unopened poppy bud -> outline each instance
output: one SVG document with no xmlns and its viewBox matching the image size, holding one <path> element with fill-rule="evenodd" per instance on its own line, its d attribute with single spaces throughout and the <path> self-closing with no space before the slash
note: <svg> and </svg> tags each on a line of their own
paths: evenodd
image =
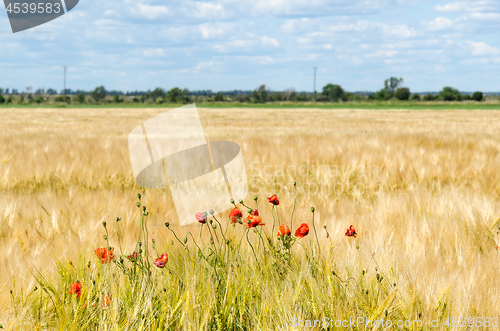
<svg viewBox="0 0 500 331">
<path fill-rule="evenodd" d="M 212 224 L 213 222 L 212 218 L 211 220 L 210 218 L 209 223 Z"/>
<path fill-rule="evenodd" d="M 240 199 L 239 202 L 241 204 L 243 204 L 243 200 Z"/>
<path fill-rule="evenodd" d="M 120 258 L 120 263 L 123 264 L 124 262 L 123 258 L 121 256 Z"/>
<path fill-rule="evenodd" d="M 166 222 L 165 225 L 168 229 L 169 226 L 169 222 Z"/>
<path fill-rule="evenodd" d="M 293 186 L 295 187 L 297 183 L 295 182 L 293 182 Z"/>
<path fill-rule="evenodd" d="M 214 215 L 214 210 L 212 209 L 208 212 L 212 215 Z"/>
<path fill-rule="evenodd" d="M 213 238 L 210 238 L 210 244 L 213 244 L 214 243 Z"/>
<path fill-rule="evenodd" d="M 39 288 L 35 286 L 33 290 L 34 291 L 35 291 Z"/>
<path fill-rule="evenodd" d="M 230 241 L 228 240 L 226 240 L 226 244 L 229 245 Z"/>
<path fill-rule="evenodd" d="M 142 208 L 144 212 L 146 211 L 146 207 L 144 205 Z"/>
<path fill-rule="evenodd" d="M 249 213 L 253 212 L 251 211 L 253 210 L 249 208 L 247 211 Z"/>
<path fill-rule="evenodd" d="M 102 223 L 102 224 L 105 228 L 107 223 L 105 221 L 104 220 Z"/>
<path fill-rule="evenodd" d="M 142 245 L 142 242 L 139 242 L 139 247 L 143 246 Z"/>
<path fill-rule="evenodd" d="M 143 253 L 142 252 L 142 249 L 139 249 L 139 254 Z"/>
<path fill-rule="evenodd" d="M 137 194 L 137 197 L 140 201 L 141 197 L 141 194 Z"/>
<path fill-rule="evenodd" d="M 104 240 L 107 240 L 108 239 L 107 235 L 105 235 L 103 236 Z"/>
<path fill-rule="evenodd" d="M 234 199 L 231 199 L 230 201 L 233 205 L 234 203 Z"/>
<path fill-rule="evenodd" d="M 122 218 L 116 217 L 116 222 L 120 221 L 121 219 Z"/>
<path fill-rule="evenodd" d="M 184 239 L 184 240 L 185 245 L 188 241 L 187 235 Z"/>
<path fill-rule="evenodd" d="M 258 200 L 258 196 L 254 196 L 253 198 L 256 202 Z"/>
<path fill-rule="evenodd" d="M 311 207 L 311 212 L 314 213 L 315 211 L 315 207 Z"/>
<path fill-rule="evenodd" d="M 325 224 L 323 227 L 326 231 L 327 227 Z"/>
<path fill-rule="evenodd" d="M 138 203 L 137 201 L 136 205 L 139 209 L 141 205 L 139 202 Z"/>
</svg>

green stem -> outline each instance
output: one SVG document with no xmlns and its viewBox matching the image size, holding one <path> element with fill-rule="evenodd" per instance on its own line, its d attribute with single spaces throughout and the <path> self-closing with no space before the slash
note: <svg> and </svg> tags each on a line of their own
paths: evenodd
<svg viewBox="0 0 500 331">
<path fill-rule="evenodd" d="M 258 260 L 252 244 L 251 243 L 248 236 L 249 231 L 247 229 L 246 231 L 246 235 L 247 241 L 249 244 L 251 248 L 255 258 L 258 264 Z"/>
<path fill-rule="evenodd" d="M 316 230 L 314 220 L 314 211 L 313 213 L 312 221 L 314 232 L 315 232 L 315 236 L 317 241 L 318 246 L 319 254 L 321 254 L 321 249 L 319 241 Z"/>
<path fill-rule="evenodd" d="M 291 216 L 291 222 L 290 231 L 294 230 L 293 229 L 293 220 L 294 212 L 296 207 L 296 203 L 298 196 L 298 191 L 296 187 L 296 185 L 294 185 L 294 187 L 296 191 L 296 196 L 294 202 L 294 204 Z"/>
</svg>

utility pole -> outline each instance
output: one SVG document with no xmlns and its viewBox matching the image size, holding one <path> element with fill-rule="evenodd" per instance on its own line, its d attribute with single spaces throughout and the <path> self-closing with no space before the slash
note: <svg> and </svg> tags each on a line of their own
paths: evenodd
<svg viewBox="0 0 500 331">
<path fill-rule="evenodd" d="M 313 97 L 314 102 L 316 102 L 316 73 L 317 67 L 313 67 L 314 71 L 314 86 L 313 84 L 314 88 Z"/>
<path fill-rule="evenodd" d="M 66 102 L 66 76 L 67 66 L 63 66 L 64 70 L 64 83 L 63 87 L 64 85 L 63 96 L 63 101 Z"/>
</svg>

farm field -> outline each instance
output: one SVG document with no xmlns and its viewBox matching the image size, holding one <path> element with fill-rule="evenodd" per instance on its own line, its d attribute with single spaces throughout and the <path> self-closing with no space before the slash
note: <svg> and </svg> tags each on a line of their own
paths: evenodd
<svg viewBox="0 0 500 331">
<path fill-rule="evenodd" d="M 493 325 L 500 305 L 499 240 L 500 223 L 500 109 L 345 109 L 295 108 L 198 108 L 208 141 L 227 140 L 240 144 L 245 161 L 250 191 L 243 204 L 255 209 L 254 195 L 258 197 L 258 210 L 265 225 L 247 230 L 243 224 L 227 225 L 229 211 L 217 217 L 225 232 L 219 232 L 212 246 L 206 224 L 200 237 L 200 223 L 180 228 L 169 190 L 143 189 L 134 183 L 127 143 L 128 132 L 143 121 L 168 110 L 164 108 L 0 108 L 0 303 L 0 324 L 7 330 L 81 329 L 168 330 L 247 330 L 294 329 L 294 323 L 330 318 L 334 320 L 365 319 L 400 321 L 423 321 L 423 329 L 446 330 L 445 319 L 465 317 L 467 324 L 450 328 L 465 330 L 470 319 L 480 317 Z M 125 270 L 116 263 L 101 263 L 93 249 L 106 247 L 106 233 L 117 260 L 134 252 L 141 229 L 137 193 L 149 213 L 147 227 L 149 242 L 141 240 L 145 262 L 139 267 L 125 258 Z M 276 240 L 279 225 L 292 225 L 292 237 L 300 223 L 309 223 L 309 233 L 288 249 Z M 169 257 L 165 268 L 159 268 L 152 263 L 165 251 Z M 67 291 L 76 280 L 81 283 L 81 297 Z M 281 203 L 275 207 L 266 200 L 275 193 Z M 351 224 L 356 229 L 357 237 L 344 235 Z M 295 193 L 293 181 L 299 193 L 293 215 Z M 439 327 L 429 327 L 428 322 L 438 319 Z M 370 325 L 360 324 L 357 329 L 372 329 Z M 401 329 L 422 329 L 414 324 Z M 246 218 L 248 210 L 237 203 Z M 315 207 L 313 227 L 311 207 Z"/>
</svg>

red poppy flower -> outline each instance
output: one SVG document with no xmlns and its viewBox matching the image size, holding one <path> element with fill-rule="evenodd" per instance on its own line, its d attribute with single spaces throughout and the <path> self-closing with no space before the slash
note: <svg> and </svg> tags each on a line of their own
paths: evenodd
<svg viewBox="0 0 500 331">
<path fill-rule="evenodd" d="M 279 229 L 278 236 L 286 236 L 284 235 L 290 236 L 291 234 L 291 232 L 287 225 L 283 224 L 284 225 L 281 225 Z"/>
<path fill-rule="evenodd" d="M 296 229 L 295 233 L 295 237 L 300 238 L 302 238 L 308 235 L 309 231 L 309 228 L 307 223 L 302 223 L 299 228 Z"/>
<path fill-rule="evenodd" d="M 230 221 L 231 219 L 231 224 L 238 223 L 241 219 L 243 216 L 242 212 L 236 207 L 232 209 L 229 215 Z"/>
<path fill-rule="evenodd" d="M 259 213 L 257 209 L 253 209 L 250 214 L 255 216 L 259 216 Z"/>
<path fill-rule="evenodd" d="M 345 234 L 345 236 L 352 237 L 356 238 L 356 236 L 357 234 L 355 229 L 352 224 L 347 230 Z"/>
<path fill-rule="evenodd" d="M 81 293 L 81 286 L 79 282 L 75 282 L 70 285 L 69 294 L 76 294 L 76 296 L 79 300 Z"/>
<path fill-rule="evenodd" d="M 154 263 L 157 267 L 162 268 L 165 266 L 168 260 L 168 255 L 165 253 L 163 253 L 160 257 L 156 259 Z"/>
<path fill-rule="evenodd" d="M 196 213 L 195 216 L 198 222 L 202 224 L 205 224 L 207 219 L 207 213 L 205 212 L 201 213 Z"/>
<path fill-rule="evenodd" d="M 265 225 L 265 223 L 262 223 L 262 218 L 259 216 L 252 215 L 248 215 L 246 219 L 245 218 L 245 222 L 247 225 L 247 229 L 251 227 L 255 227 Z"/>
<path fill-rule="evenodd" d="M 114 258 L 113 253 L 114 248 L 109 250 L 106 248 L 99 248 L 94 250 L 96 255 L 101 261 L 103 264 L 107 263 Z"/>
<path fill-rule="evenodd" d="M 276 195 L 275 194 L 273 195 L 272 196 L 267 198 L 269 202 L 273 204 L 274 205 L 279 205 L 279 201 Z"/>
</svg>

